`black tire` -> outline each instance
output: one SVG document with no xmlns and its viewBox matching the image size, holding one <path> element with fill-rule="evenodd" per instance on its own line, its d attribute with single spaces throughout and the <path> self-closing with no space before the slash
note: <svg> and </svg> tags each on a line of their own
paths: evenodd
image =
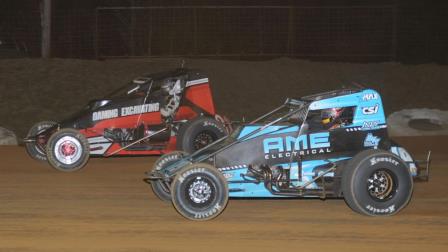
<svg viewBox="0 0 448 252">
<path fill-rule="evenodd" d="M 212 166 L 204 163 L 198 163 L 187 166 L 179 171 L 171 185 L 171 192 L 173 205 L 179 213 L 187 219 L 199 221 L 209 220 L 218 216 L 226 207 L 228 200 L 228 188 L 226 180 L 222 174 L 222 173 Z"/>
<path fill-rule="evenodd" d="M 412 177 L 403 161 L 398 156 L 386 151 L 373 149 L 361 152 L 348 162 L 343 171 L 341 186 L 344 198 L 348 206 L 354 211 L 364 215 L 373 216 L 387 216 L 396 214 L 408 204 L 412 195 L 413 189 L 413 182 Z"/>
<path fill-rule="evenodd" d="M 46 153 L 45 150 L 46 143 L 48 139 L 36 139 L 36 142 L 29 142 L 25 143 L 25 147 L 27 152 L 30 157 L 36 160 L 41 161 L 46 161 L 47 159 Z M 27 138 L 31 137 L 35 137 L 38 133 L 53 126 L 57 124 L 56 122 L 50 121 L 42 121 L 33 125 L 30 129 L 27 134 Z"/>
<path fill-rule="evenodd" d="M 59 171 L 70 172 L 77 171 L 85 166 L 89 158 L 89 144 L 85 136 L 78 131 L 74 129 L 66 128 L 67 129 L 62 129 L 54 133 L 49 139 L 46 147 L 46 151 L 49 164 Z"/>
<path fill-rule="evenodd" d="M 188 153 L 192 153 L 196 151 L 227 135 L 227 132 L 225 128 L 221 123 L 214 119 L 209 117 L 199 117 L 192 120 L 181 126 L 181 127 L 177 136 L 177 149 L 184 151 Z"/>
<path fill-rule="evenodd" d="M 153 180 L 150 182 L 154 194 L 161 200 L 165 202 L 171 202 L 171 197 L 170 184 L 161 180 Z M 155 162 L 153 167 L 153 171 L 162 169 L 167 166 L 177 161 L 187 155 L 188 154 L 182 151 L 175 151 L 170 153 L 169 153 L 162 156 Z"/>
</svg>

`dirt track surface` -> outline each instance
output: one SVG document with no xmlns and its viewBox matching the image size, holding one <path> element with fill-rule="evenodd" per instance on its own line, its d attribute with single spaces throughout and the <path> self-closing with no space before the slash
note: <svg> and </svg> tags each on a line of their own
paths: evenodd
<svg viewBox="0 0 448 252">
<path fill-rule="evenodd" d="M 206 222 L 192 222 L 181 217 L 170 204 L 165 204 L 154 197 L 149 186 L 142 181 L 143 173 L 151 167 L 157 157 L 91 159 L 85 169 L 75 173 L 62 173 L 52 169 L 45 163 L 40 163 L 29 158 L 22 147 L 0 147 L 0 251 L 237 251 L 430 251 L 448 251 L 448 156 L 442 145 L 445 139 L 431 138 L 406 140 L 401 141 L 419 158 L 424 156 L 423 149 L 429 146 L 435 147 L 430 183 L 415 183 L 413 198 L 408 207 L 397 215 L 383 218 L 365 217 L 351 211 L 342 200 L 230 200 L 226 210 L 217 219 Z"/>
</svg>

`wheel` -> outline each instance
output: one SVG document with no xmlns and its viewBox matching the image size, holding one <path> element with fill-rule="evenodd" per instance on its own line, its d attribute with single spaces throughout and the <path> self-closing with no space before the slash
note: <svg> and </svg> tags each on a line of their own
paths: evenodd
<svg viewBox="0 0 448 252">
<path fill-rule="evenodd" d="M 36 135 L 44 130 L 56 125 L 56 122 L 50 121 L 43 121 L 37 123 L 32 126 L 28 132 L 27 137 L 27 138 L 36 136 L 36 141 L 34 142 L 29 142 L 25 143 L 25 147 L 27 152 L 30 157 L 36 160 L 41 161 L 46 161 L 47 157 L 45 151 L 45 147 L 48 139 L 42 138 L 38 138 Z"/>
<path fill-rule="evenodd" d="M 167 202 L 171 202 L 171 199 L 170 184 L 165 182 L 161 180 L 152 180 L 151 182 L 151 186 L 154 193 L 160 200 Z M 175 162 L 184 157 L 184 156 L 188 154 L 182 151 L 175 151 L 170 153 L 169 153 L 162 156 L 156 161 L 153 167 L 153 171 L 162 169 L 167 166 Z"/>
<path fill-rule="evenodd" d="M 179 171 L 171 185 L 171 193 L 173 205 L 179 213 L 187 219 L 200 221 L 212 219 L 216 217 L 223 211 L 227 204 L 228 200 L 228 188 L 227 183 L 223 175 L 215 168 L 209 164 L 201 163 L 197 163 L 187 166 Z"/>
<path fill-rule="evenodd" d="M 413 182 L 412 177 L 403 161 L 397 156 L 387 151 L 373 149 L 364 151 L 358 154 L 348 162 L 347 166 L 343 169 L 341 186 L 344 198 L 348 206 L 353 210 L 361 214 L 372 216 L 386 216 L 396 214 L 408 204 L 412 195 L 413 189 Z"/>
<path fill-rule="evenodd" d="M 49 139 L 46 148 L 47 157 L 49 164 L 58 170 L 66 172 L 70 172 L 78 170 L 85 166 L 89 158 L 89 144 L 85 136 L 78 131 L 74 129 L 66 128 L 68 129 L 62 129 L 54 133 Z"/>
<path fill-rule="evenodd" d="M 206 117 L 200 117 L 185 124 L 181 127 L 177 136 L 177 149 L 182 150 L 188 153 L 192 153 L 227 135 L 226 131 L 223 125 L 219 122 L 212 118 Z"/>
</svg>

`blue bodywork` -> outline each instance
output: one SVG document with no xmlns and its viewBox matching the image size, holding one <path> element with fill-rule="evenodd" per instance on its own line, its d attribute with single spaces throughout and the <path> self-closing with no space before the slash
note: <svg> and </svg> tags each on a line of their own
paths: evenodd
<svg viewBox="0 0 448 252">
<path fill-rule="evenodd" d="M 220 170 L 228 182 L 229 192 L 230 197 L 290 197 L 298 195 L 275 193 L 265 183 L 250 176 L 250 168 L 266 166 L 274 172 L 281 172 L 283 180 L 287 181 L 288 190 L 300 188 L 304 193 L 299 196 L 315 198 L 316 194 L 307 194 L 306 191 L 322 190 L 322 179 L 331 183 L 336 183 L 337 169 L 328 169 L 332 167 L 341 167 L 356 154 L 365 149 L 379 148 L 388 150 L 400 157 L 408 166 L 410 172 L 413 176 L 417 176 L 417 167 L 414 160 L 404 148 L 390 142 L 388 138 L 386 120 L 380 94 L 373 89 L 365 89 L 348 92 L 326 93 L 302 98 L 296 101 L 304 101 L 306 105 L 303 122 L 299 124 L 281 122 L 266 126 L 266 123 L 255 123 L 244 125 L 235 131 L 230 138 L 210 147 L 203 149 L 168 167 L 163 171 L 166 176 L 174 176 L 177 171 L 187 164 L 198 162 L 206 162 L 210 163 Z M 349 108 L 352 112 L 349 121 L 333 129 L 311 129 L 304 132 L 300 131 L 301 126 L 305 128 L 304 123 L 312 120 L 312 116 L 320 111 L 332 108 Z M 275 190 L 281 191 L 282 181 L 273 186 Z M 336 190 L 338 185 L 333 186 Z"/>
</svg>

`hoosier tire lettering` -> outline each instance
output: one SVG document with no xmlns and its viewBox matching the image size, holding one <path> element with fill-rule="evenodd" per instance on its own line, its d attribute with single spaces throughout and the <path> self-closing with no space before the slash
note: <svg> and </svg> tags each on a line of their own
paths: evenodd
<svg viewBox="0 0 448 252">
<path fill-rule="evenodd" d="M 354 211 L 364 215 L 375 216 L 386 216 L 395 214 L 407 206 L 412 195 L 413 187 L 413 181 L 410 173 L 405 163 L 392 153 L 383 150 L 373 149 L 360 152 L 347 163 L 342 172 L 342 176 L 341 187 L 344 198 L 348 206 Z"/>
<path fill-rule="evenodd" d="M 393 158 L 391 157 L 374 157 L 370 159 L 371 166 L 372 165 L 374 165 L 380 162 L 387 162 L 391 163 L 396 166 L 400 165 L 399 164 L 399 162 Z"/>
<path fill-rule="evenodd" d="M 200 221 L 213 219 L 219 215 L 226 207 L 228 200 L 228 187 L 227 182 L 221 172 L 211 165 L 206 163 L 196 163 L 187 166 L 179 171 L 171 186 L 171 193 L 173 205 L 180 214 L 187 219 Z"/>
<path fill-rule="evenodd" d="M 165 202 L 171 202 L 171 198 L 170 183 L 162 180 L 153 180 L 150 182 L 153 193 L 161 200 Z M 187 155 L 187 153 L 180 151 L 176 151 L 169 153 L 162 156 L 156 161 L 153 167 L 152 171 L 159 171 L 181 159 L 185 156 Z"/>
<path fill-rule="evenodd" d="M 201 219 L 209 217 L 218 212 L 221 208 L 222 207 L 218 204 L 214 206 L 213 209 L 207 212 L 203 213 L 196 213 L 194 216 L 195 219 Z"/>
<path fill-rule="evenodd" d="M 366 208 L 368 210 L 374 214 L 379 213 L 385 214 L 384 213 L 388 214 L 392 214 L 396 209 L 395 210 L 395 205 L 392 205 L 386 208 L 380 209 L 374 207 L 370 205 L 367 205 Z"/>
<path fill-rule="evenodd" d="M 192 174 L 202 172 L 206 171 L 205 170 L 204 168 L 194 168 L 194 169 L 186 171 L 185 173 L 180 175 L 178 179 L 181 184 L 185 179 L 187 177 Z"/>
</svg>

